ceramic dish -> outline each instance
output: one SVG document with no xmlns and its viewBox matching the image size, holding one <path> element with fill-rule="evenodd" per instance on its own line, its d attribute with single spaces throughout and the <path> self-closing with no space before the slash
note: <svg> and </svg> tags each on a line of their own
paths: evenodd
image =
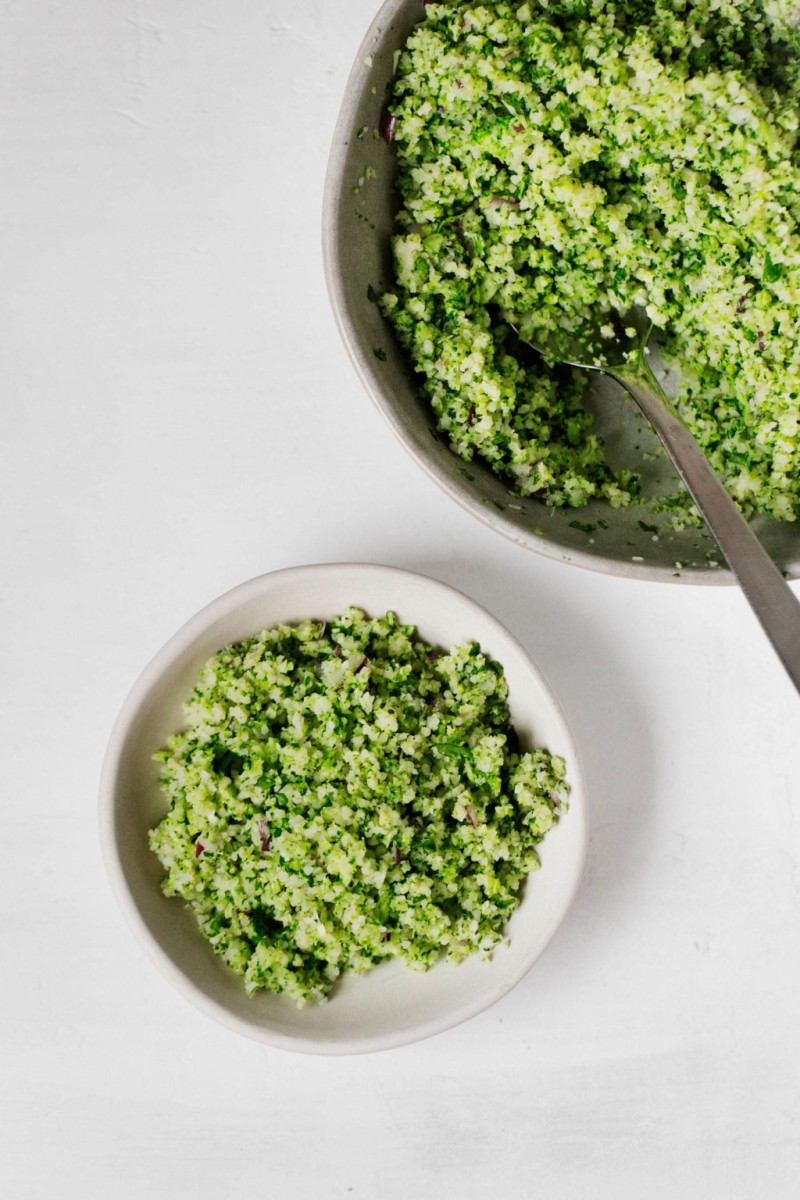
<svg viewBox="0 0 800 1200">
<path fill-rule="evenodd" d="M 611 574 L 673 582 L 732 583 L 727 567 L 708 567 L 707 552 L 720 559 L 710 535 L 704 530 L 670 531 L 664 518 L 642 505 L 616 509 L 596 500 L 579 509 L 554 510 L 533 499 L 519 499 L 509 494 L 507 484 L 479 463 L 466 464 L 451 451 L 435 429 L 431 411 L 419 395 L 403 355 L 372 297 L 392 283 L 390 244 L 396 205 L 393 194 L 394 152 L 377 135 L 394 71 L 394 57 L 424 13 L 423 0 L 388 0 L 382 6 L 359 51 L 347 85 L 331 151 L 324 201 L 323 246 L 329 294 L 343 340 L 371 397 L 407 450 L 446 493 L 485 523 L 520 544 L 554 558 Z M 596 429 L 605 440 L 610 462 L 639 470 L 647 497 L 674 491 L 678 481 L 652 433 L 614 384 L 598 377 L 587 400 L 596 415 Z M 800 578 L 800 526 L 758 517 L 752 524 L 770 553 L 790 578 Z M 677 380 L 666 379 L 665 387 L 675 389 Z"/>
<path fill-rule="evenodd" d="M 113 889 L 126 917 L 165 976 L 201 1010 L 244 1035 L 287 1049 L 320 1054 L 352 1054 L 396 1046 L 438 1033 L 480 1012 L 508 992 L 530 968 L 550 940 L 568 908 L 580 877 L 586 840 L 584 794 L 575 746 L 563 717 L 542 676 L 522 646 L 485 610 L 454 589 L 422 575 L 378 565 L 344 564 L 293 568 L 258 577 L 221 596 L 190 620 L 153 659 L 131 691 L 113 730 L 103 768 L 100 793 L 101 844 Z M 571 791 L 569 808 L 541 845 L 542 869 L 529 879 L 522 903 L 509 924 L 510 945 L 497 948 L 490 963 L 471 959 L 457 966 L 441 962 L 421 976 L 398 962 L 380 965 L 364 976 L 343 978 L 330 1002 L 298 1008 L 286 998 L 263 992 L 249 999 L 240 980 L 214 956 L 184 904 L 161 893 L 162 866 L 148 848 L 147 832 L 167 809 L 152 756 L 183 723 L 182 703 L 190 694 L 199 667 L 218 649 L 277 623 L 332 618 L 352 603 L 373 614 L 396 610 L 402 620 L 416 624 L 423 638 L 442 646 L 473 639 L 504 666 L 509 685 L 511 715 L 523 748 L 539 744 L 566 758 Z"/>
</svg>

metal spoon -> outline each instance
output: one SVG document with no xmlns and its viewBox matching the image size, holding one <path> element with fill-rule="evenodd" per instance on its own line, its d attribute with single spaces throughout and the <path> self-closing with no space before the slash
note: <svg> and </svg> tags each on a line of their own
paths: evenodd
<svg viewBox="0 0 800 1200">
<path fill-rule="evenodd" d="M 519 339 L 548 360 L 606 374 L 622 385 L 650 422 L 697 506 L 794 685 L 800 693 L 800 602 L 730 497 L 725 488 L 656 379 L 649 364 L 646 344 L 651 328 L 642 329 L 641 313 L 633 313 L 581 332 L 578 337 L 563 331 L 542 337 L 538 328 L 528 340 L 524 324 L 505 318 Z"/>
</svg>

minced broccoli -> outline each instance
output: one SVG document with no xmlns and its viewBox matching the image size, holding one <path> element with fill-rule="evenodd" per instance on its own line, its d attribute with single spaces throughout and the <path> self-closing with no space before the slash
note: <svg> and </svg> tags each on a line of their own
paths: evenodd
<svg viewBox="0 0 800 1200">
<path fill-rule="evenodd" d="M 525 3 L 430 2 L 401 55 L 389 105 L 401 203 L 394 246 L 396 283 L 382 301 L 452 448 L 466 460 L 478 455 L 516 491 L 555 506 L 579 506 L 594 495 L 621 506 L 637 495 L 637 476 L 609 468 L 582 401 L 585 378 L 519 354 L 509 322 L 535 342 L 537 330 L 580 326 L 588 315 L 645 305 L 667 359 L 681 368 L 679 410 L 738 504 L 790 522 L 800 514 L 800 142 L 800 2 L 793 0 L 529 0 Z"/>
<path fill-rule="evenodd" d="M 335 621 L 281 625 L 218 652 L 204 667 L 187 708 L 189 723 L 157 756 L 170 809 L 150 835 L 150 844 L 166 869 L 163 891 L 188 902 L 213 950 L 243 979 L 248 993 L 263 988 L 286 993 L 299 1003 L 323 998 L 343 971 L 363 971 L 396 957 L 423 971 L 443 955 L 455 961 L 492 951 L 518 904 L 526 876 L 540 865 L 536 847 L 566 804 L 565 762 L 541 749 L 521 753 L 509 718 L 504 670 L 470 643 L 439 653 L 391 613 L 374 620 L 352 607 Z"/>
</svg>

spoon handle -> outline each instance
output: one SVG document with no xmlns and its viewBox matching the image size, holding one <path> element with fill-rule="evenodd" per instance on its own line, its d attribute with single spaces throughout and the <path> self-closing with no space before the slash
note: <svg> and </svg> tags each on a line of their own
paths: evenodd
<svg viewBox="0 0 800 1200">
<path fill-rule="evenodd" d="M 625 388 L 652 425 L 700 511 L 796 689 L 800 693 L 800 602 L 728 494 L 724 486 L 660 387 L 645 361 L 638 369 L 607 372 Z"/>
</svg>

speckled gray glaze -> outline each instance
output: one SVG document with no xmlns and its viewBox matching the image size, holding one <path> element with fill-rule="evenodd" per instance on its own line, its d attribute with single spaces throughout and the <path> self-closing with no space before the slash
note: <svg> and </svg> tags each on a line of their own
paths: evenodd
<svg viewBox="0 0 800 1200">
<path fill-rule="evenodd" d="M 478 462 L 466 463 L 454 454 L 436 430 L 431 410 L 419 393 L 403 354 L 372 297 L 392 284 L 390 241 L 396 204 L 393 193 L 395 157 L 378 132 L 394 70 L 394 57 L 425 10 L 422 0 L 386 0 L 361 45 L 347 85 L 332 145 L 324 198 L 323 245 L 326 275 L 332 305 L 343 340 L 366 389 L 404 446 L 445 492 L 484 523 L 523 546 L 556 559 L 611 574 L 660 581 L 712 584 L 733 582 L 711 536 L 704 529 L 670 530 L 664 517 L 652 511 L 649 501 L 676 489 L 677 479 L 659 443 L 636 409 L 615 384 L 598 377 L 587 399 L 596 416 L 596 430 L 605 440 L 609 462 L 637 470 L 642 478 L 645 503 L 618 510 L 596 500 L 579 509 L 554 510 L 533 499 L 520 499 L 510 494 L 507 484 Z M 759 517 L 752 524 L 764 544 L 789 578 L 800 578 L 800 525 L 780 523 Z M 678 378 L 663 377 L 665 390 L 675 392 Z"/>
</svg>

